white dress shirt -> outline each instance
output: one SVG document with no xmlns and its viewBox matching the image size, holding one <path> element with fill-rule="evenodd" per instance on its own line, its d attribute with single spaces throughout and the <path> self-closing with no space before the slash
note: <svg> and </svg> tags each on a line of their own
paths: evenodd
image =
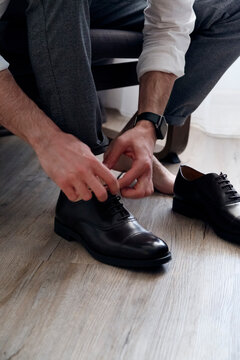
<svg viewBox="0 0 240 360">
<path fill-rule="evenodd" d="M 184 75 L 185 59 L 185 55 L 190 43 L 190 35 L 194 27 L 195 19 L 195 15 L 193 9 L 194 0 L 148 0 L 148 5 L 145 11 L 145 21 L 143 33 L 144 35 L 144 42 L 142 54 L 141 53 L 137 67 L 138 79 L 145 73 L 151 71 L 160 71 L 174 74 L 178 77 Z M 0 0 L 0 18 L 4 13 L 10 1 L 11 0 Z M 6 69 L 9 65 L 0 54 L 0 71 Z"/>
<path fill-rule="evenodd" d="M 11 0 L 0 0 L 0 18 L 1 18 L 5 11 L 10 1 Z M 8 68 L 9 64 L 5 61 L 3 57 L 0 54 L 0 71 L 1 71 Z"/>
</svg>

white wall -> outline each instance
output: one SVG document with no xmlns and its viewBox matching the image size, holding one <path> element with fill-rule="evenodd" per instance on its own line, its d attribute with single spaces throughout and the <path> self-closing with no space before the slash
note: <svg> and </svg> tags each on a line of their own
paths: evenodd
<svg viewBox="0 0 240 360">
<path fill-rule="evenodd" d="M 201 105 L 193 115 L 193 119 L 192 123 L 209 133 L 214 135 L 223 136 L 240 137 L 240 57 L 226 73 Z"/>
</svg>

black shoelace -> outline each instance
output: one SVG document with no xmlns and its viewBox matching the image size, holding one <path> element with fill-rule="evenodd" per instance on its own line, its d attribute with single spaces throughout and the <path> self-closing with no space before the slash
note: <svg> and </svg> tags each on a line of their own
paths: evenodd
<svg viewBox="0 0 240 360">
<path fill-rule="evenodd" d="M 107 200 L 109 207 L 109 212 L 110 210 L 112 215 L 119 214 L 120 214 L 122 218 L 126 218 L 130 215 L 129 214 L 126 209 L 125 209 L 123 204 L 120 202 L 121 198 L 121 197 L 117 195 L 113 195 L 110 193 L 108 193 L 108 200 Z"/>
<path fill-rule="evenodd" d="M 235 200 L 240 200 L 240 196 L 236 190 L 235 191 L 233 186 L 227 178 L 227 174 L 223 174 L 222 171 L 219 176 L 216 179 L 216 180 L 221 187 L 222 189 L 226 189 L 224 193 L 228 195 L 228 199 L 232 201 Z"/>
</svg>

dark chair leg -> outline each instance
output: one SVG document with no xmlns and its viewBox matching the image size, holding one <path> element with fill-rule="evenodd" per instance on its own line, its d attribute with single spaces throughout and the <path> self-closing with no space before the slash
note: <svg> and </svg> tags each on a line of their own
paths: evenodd
<svg viewBox="0 0 240 360">
<path fill-rule="evenodd" d="M 178 156 L 180 154 L 184 151 L 187 145 L 188 141 L 190 128 L 191 116 L 189 116 L 185 122 L 184 125 L 180 126 L 169 126 L 168 129 L 166 144 L 160 152 L 154 154 L 157 159 L 163 161 L 173 163 L 180 163 L 180 160 Z"/>
<path fill-rule="evenodd" d="M 124 127 L 121 131 L 118 136 L 122 134 L 126 131 L 132 128 L 133 128 L 135 119 L 137 115 L 137 112 L 136 112 Z"/>
</svg>

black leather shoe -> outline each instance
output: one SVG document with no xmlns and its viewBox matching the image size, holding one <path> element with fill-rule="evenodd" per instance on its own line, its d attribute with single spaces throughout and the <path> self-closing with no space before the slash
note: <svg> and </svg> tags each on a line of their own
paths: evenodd
<svg viewBox="0 0 240 360">
<path fill-rule="evenodd" d="M 202 219 L 210 225 L 218 236 L 226 240 L 240 243 L 240 196 L 227 178 L 227 175 L 221 173 L 220 175 L 214 173 L 210 173 L 205 175 L 187 166 L 181 166 L 177 175 L 174 187 L 173 210 L 174 211 L 189 217 Z"/>
<path fill-rule="evenodd" d="M 109 194 L 107 201 L 100 203 L 94 195 L 90 201 L 71 202 L 61 191 L 56 208 L 55 232 L 62 237 L 70 241 L 75 240 L 81 243 L 95 259 L 107 264 L 123 267 L 155 267 L 165 263 L 171 260 L 171 254 L 165 242 L 143 228 L 119 201 L 120 197 Z"/>
</svg>

